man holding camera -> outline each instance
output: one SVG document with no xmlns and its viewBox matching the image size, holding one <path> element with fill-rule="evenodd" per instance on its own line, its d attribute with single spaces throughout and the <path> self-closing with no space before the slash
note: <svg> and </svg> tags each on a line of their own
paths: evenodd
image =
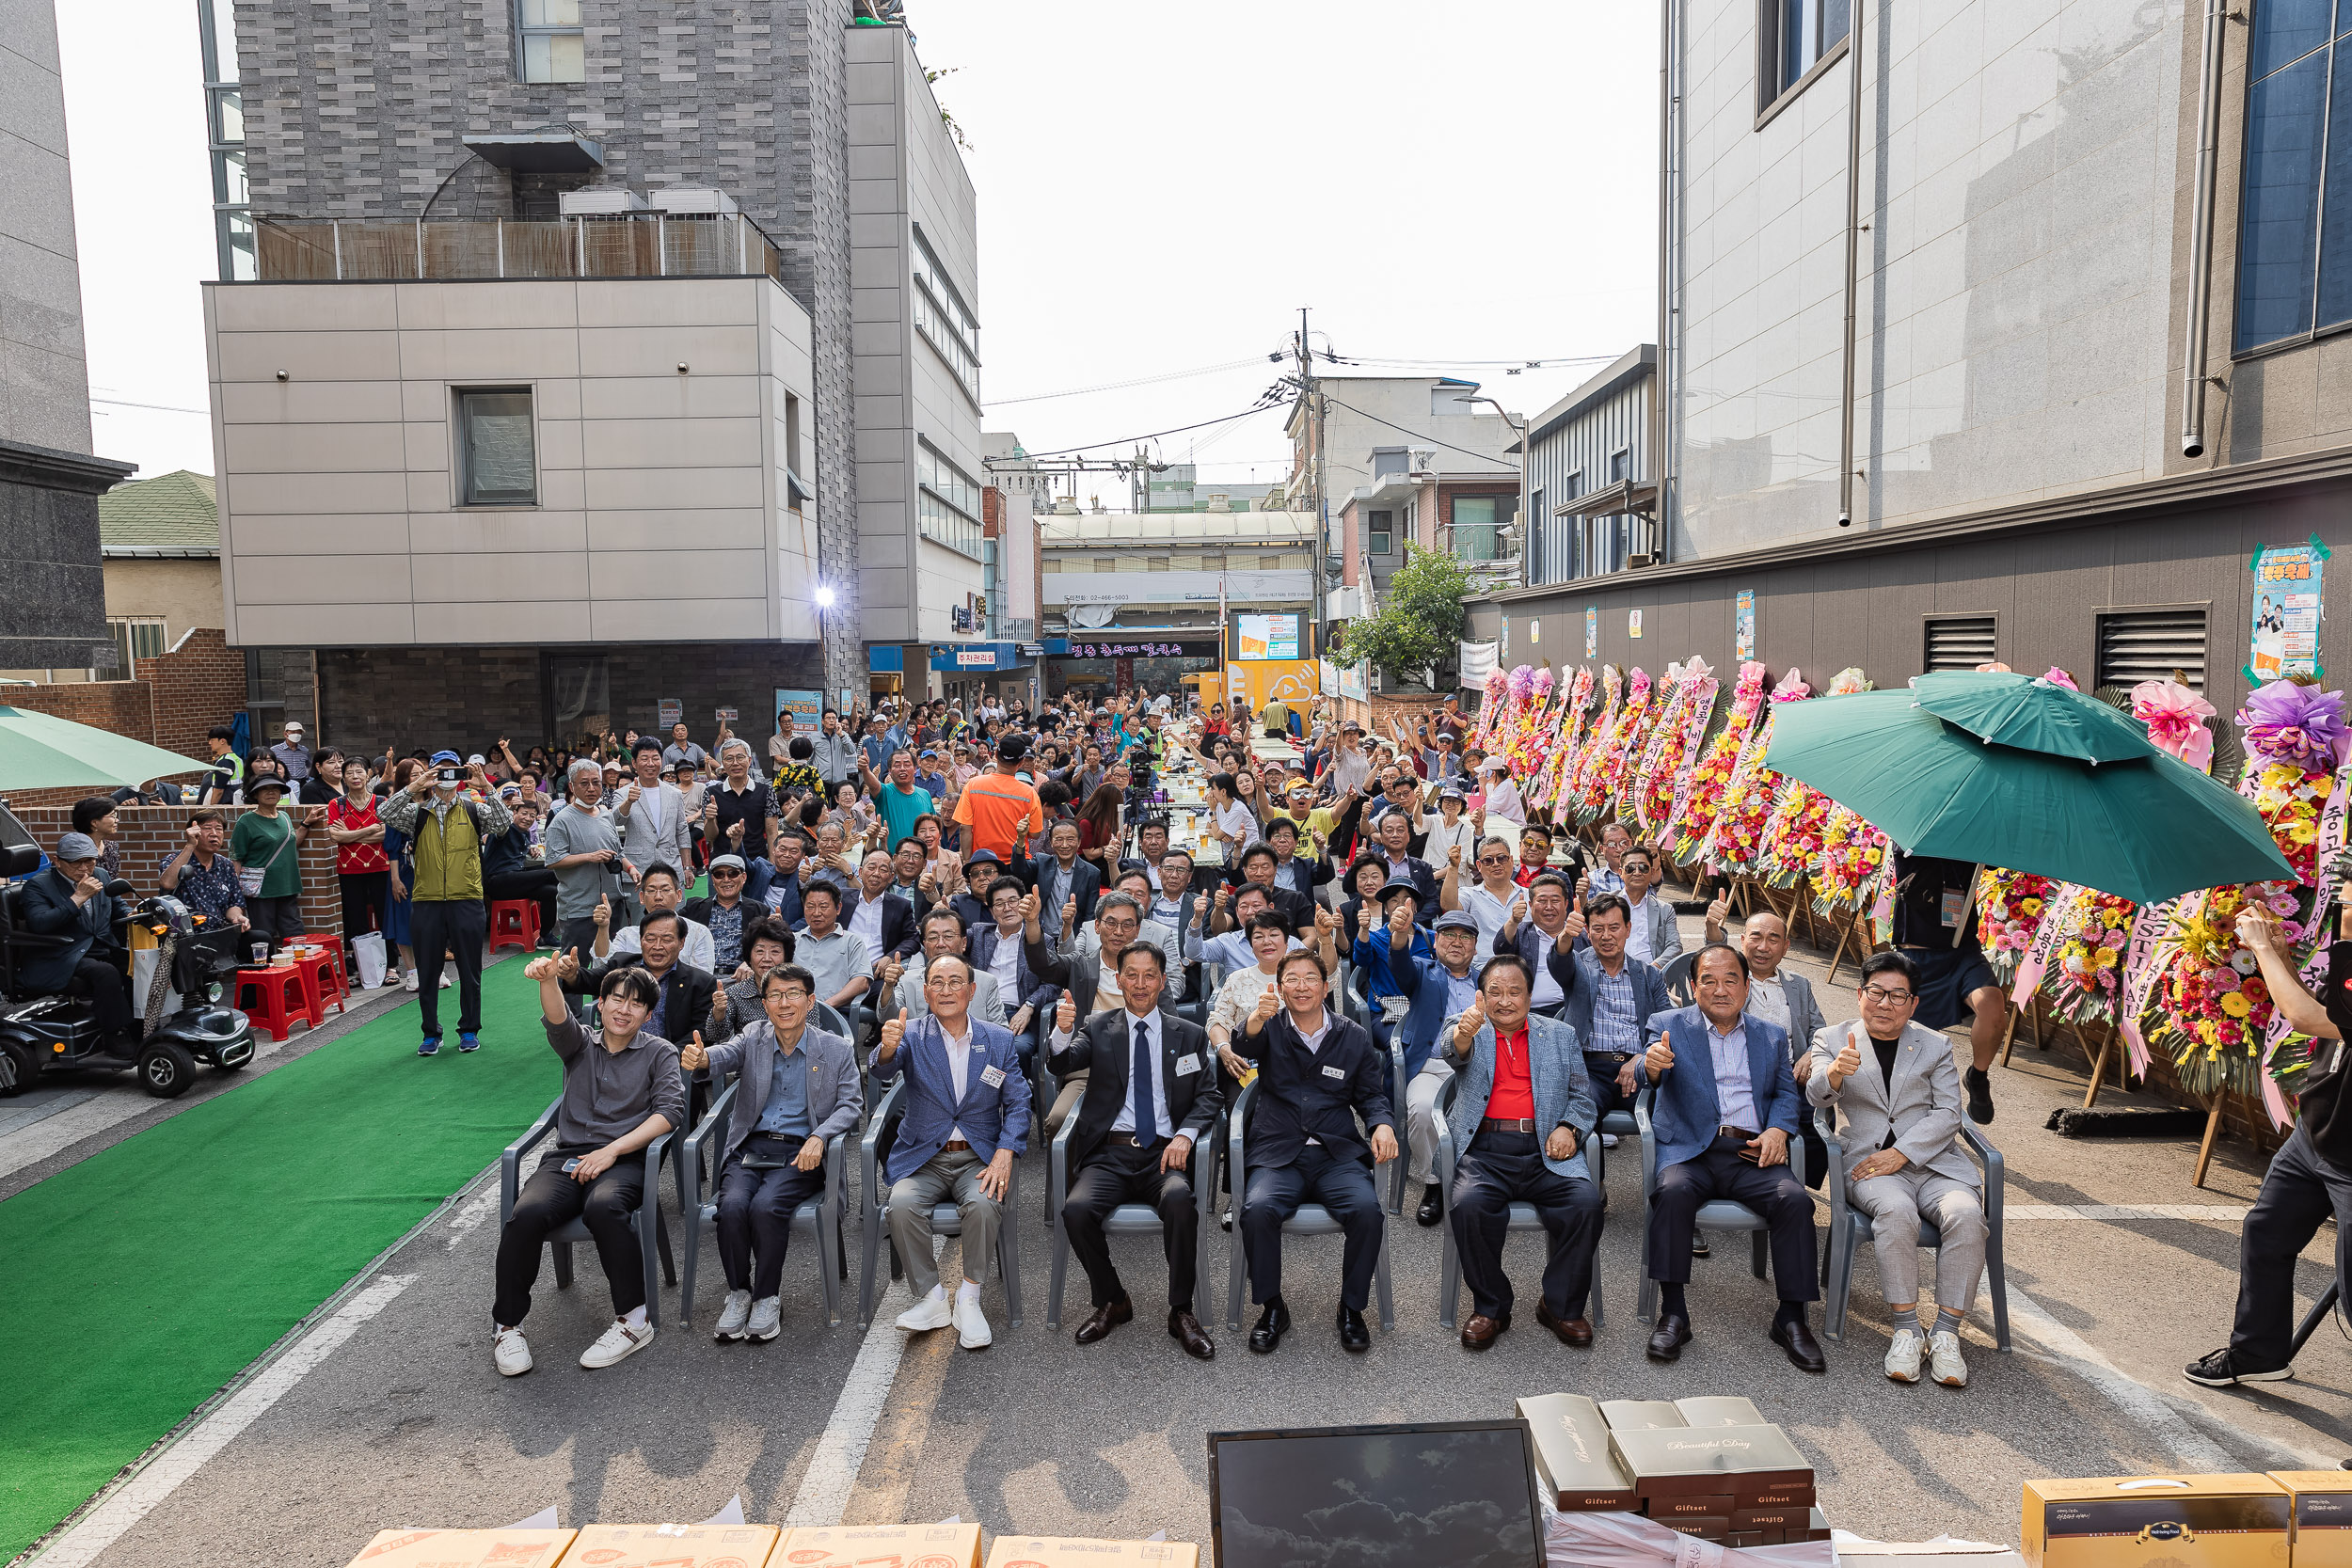
<svg viewBox="0 0 2352 1568">
<path fill-rule="evenodd" d="M 378 815 L 385 827 L 411 839 L 415 863 L 414 884 L 410 891 L 410 941 L 419 969 L 423 1037 L 417 1054 L 435 1056 L 441 1042 L 437 999 L 445 952 L 455 954 L 460 993 L 459 1052 L 470 1053 L 480 1048 L 482 963 L 486 923 L 482 854 L 486 844 L 512 827 L 512 813 L 489 789 L 482 765 L 465 766 L 453 751 L 442 751 L 383 804 Z"/>
</svg>

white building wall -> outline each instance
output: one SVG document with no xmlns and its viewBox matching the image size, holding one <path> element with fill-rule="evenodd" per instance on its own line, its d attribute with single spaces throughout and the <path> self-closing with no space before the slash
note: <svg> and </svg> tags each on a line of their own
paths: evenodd
<svg viewBox="0 0 2352 1568">
<path fill-rule="evenodd" d="M 1926 8 L 1871 0 L 1864 15 L 1865 124 L 1857 373 L 1856 525 L 1915 521 L 2154 476 L 2161 472 L 2183 8 L 2120 0 L 1968 0 Z M 1835 527 L 1839 448 L 1849 63 L 1835 64 L 1758 128 L 1756 6 L 1750 0 L 1680 0 L 1684 41 L 1678 306 L 1682 342 L 1669 383 L 1679 412 L 1677 559 L 1761 547 Z"/>
<path fill-rule="evenodd" d="M 228 638 L 232 643 L 313 646 L 810 639 L 817 633 L 810 590 L 815 522 L 784 507 L 787 397 L 800 400 L 801 472 L 810 473 L 814 408 L 809 313 L 771 280 L 740 278 L 211 285 L 204 287 Z M 531 506 L 461 506 L 454 458 L 456 388 L 531 387 L 539 496 Z"/>
</svg>

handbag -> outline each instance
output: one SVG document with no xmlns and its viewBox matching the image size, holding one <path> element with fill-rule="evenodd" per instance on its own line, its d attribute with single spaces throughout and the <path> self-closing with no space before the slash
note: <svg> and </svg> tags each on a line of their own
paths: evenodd
<svg viewBox="0 0 2352 1568">
<path fill-rule="evenodd" d="M 238 874 L 241 886 L 246 898 L 259 898 L 268 875 L 276 862 L 294 842 L 293 825 L 290 820 L 287 835 L 269 858 L 259 867 L 241 867 Z"/>
</svg>

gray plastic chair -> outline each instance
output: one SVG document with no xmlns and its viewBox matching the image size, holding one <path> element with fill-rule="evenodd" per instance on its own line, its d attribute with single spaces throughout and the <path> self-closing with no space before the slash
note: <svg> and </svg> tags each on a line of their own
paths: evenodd
<svg viewBox="0 0 2352 1568">
<path fill-rule="evenodd" d="M 1441 1188 L 1448 1196 L 1449 1212 L 1443 1230 L 1439 1319 L 1442 1327 L 1455 1328 L 1462 1271 L 1451 1214 L 1451 1196 L 1459 1156 L 1446 1116 L 1457 1098 L 1462 1081 L 1459 1072 L 1441 1086 L 1435 1110 L 1437 1121 L 1437 1167 Z M 1508 1234 L 1532 1233 L 1549 1238 L 1534 1205 L 1516 1201 L 1510 1205 Z M 1579 1155 L 1597 1189 L 1600 1183 L 1597 1137 L 1582 1137 Z M 1597 1329 L 1605 1323 L 1601 1285 L 1597 1268 L 1590 1290 L 1590 1321 Z"/>
<path fill-rule="evenodd" d="M 729 1122 L 740 1085 L 739 1075 L 728 1083 L 700 1124 L 686 1139 L 678 1169 L 681 1187 L 681 1212 L 690 1231 L 682 1244 L 684 1253 L 679 1311 L 680 1326 L 691 1326 L 702 1231 L 707 1227 L 715 1231 L 718 1211 L 715 1190 L 707 1202 L 702 1194 L 702 1156 L 707 1148 L 715 1157 L 724 1148 Z M 792 1229 L 796 1237 L 804 1230 L 814 1233 L 818 1245 L 820 1280 L 829 1326 L 838 1323 L 841 1273 L 839 1220 L 846 1198 L 846 1132 L 827 1141 L 824 1158 L 825 1181 L 817 1196 L 803 1201 L 793 1214 Z"/>
<path fill-rule="evenodd" d="M 1049 1146 L 1048 1221 L 1052 1237 L 1051 1266 L 1046 1327 L 1057 1330 L 1071 1249 L 1061 1216 L 1070 1183 L 1069 1150 L 1078 1117 L 1073 1111 Z M 1212 1126 L 1194 1146 L 1188 1171 L 1199 1218 L 1198 1246 L 1203 1250 L 1216 1227 L 1212 1216 L 1216 1194 L 1216 1158 L 1221 1126 Z M 1129 1201 L 1115 1208 L 1105 1220 L 1104 1232 L 1110 1236 L 1160 1234 L 1165 1227 L 1155 1208 Z M 1205 1257 L 1196 1259 L 1197 1275 L 1206 1278 Z"/>
<path fill-rule="evenodd" d="M 1687 951 L 1678 955 L 1660 972 L 1661 978 L 1676 1006 L 1691 1006 L 1693 1003 L 1692 977 L 1696 956 L 1695 951 Z"/>
<path fill-rule="evenodd" d="M 1245 1203 L 1247 1183 L 1246 1126 L 1259 1085 L 1254 1079 L 1242 1092 L 1228 1117 L 1228 1168 L 1233 1179 L 1236 1212 L 1229 1242 L 1229 1330 L 1239 1330 L 1248 1268 L 1240 1210 Z M 1375 1272 L 1375 1296 L 1381 1328 L 1386 1332 L 1393 1329 L 1393 1303 L 1391 1280 L 1388 1214 L 1381 1212 L 1381 1236 Z M 1338 1222 L 1321 1203 L 1304 1203 L 1283 1227 L 1282 1236 L 1336 1236 L 1343 1234 Z"/>
<path fill-rule="evenodd" d="M 887 1234 L 883 1216 L 889 1196 L 881 1174 L 905 1112 L 905 1083 L 902 1077 L 894 1080 L 872 1113 L 860 1148 L 864 1182 L 863 1255 L 859 1296 L 860 1327 L 870 1326 L 879 1293 L 875 1278 L 882 1251 L 888 1248 L 890 1278 L 901 1277 L 904 1268 Z M 996 1262 L 1006 1293 L 1010 1325 L 1019 1327 L 1023 1315 L 1019 1271 L 1018 1227 L 1021 1161 L 1015 1159 L 1004 1203 Z M 951 1201 L 935 1205 L 930 1218 L 936 1235 L 961 1236 L 961 1212 Z"/>
<path fill-rule="evenodd" d="M 1841 1339 L 1849 1307 L 1854 1258 L 1861 1244 L 1873 1237 L 1872 1218 L 1848 1201 L 1843 1148 L 1836 1136 L 1834 1117 L 1829 1107 L 1817 1107 L 1817 1124 L 1827 1148 L 1827 1186 L 1831 1203 L 1830 1243 L 1825 1275 L 1828 1290 L 1824 1331 L 1831 1339 Z M 1982 1170 L 1982 1191 L 1988 1230 L 1986 1262 L 1990 1281 L 1997 1350 L 2011 1350 L 2003 1256 L 2005 1181 L 2005 1156 L 1978 1128 L 1963 1120 L 1961 1136 Z M 1929 1249 L 1940 1248 L 1940 1230 L 1923 1215 L 1916 1244 Z"/>
<path fill-rule="evenodd" d="M 1646 1087 L 1636 1102 L 1634 1116 L 1639 1131 L 1643 1154 L 1642 1217 L 1644 1243 L 1637 1315 L 1642 1323 L 1652 1323 L 1658 1291 L 1648 1255 L 1648 1220 L 1655 1189 L 1657 1150 L 1651 1106 L 1654 1091 Z M 1752 1272 L 1757 1279 L 1769 1276 L 1770 1243 L 1769 1224 L 1754 1209 L 1731 1199 L 1718 1198 L 1703 1202 L 1696 1212 L 1693 1229 L 1697 1231 L 1746 1231 L 1752 1233 Z M 1804 1148 L 1801 1136 L 1788 1139 L 1788 1158 L 1791 1170 L 1801 1186 L 1804 1176 Z"/>
<path fill-rule="evenodd" d="M 643 1151 L 646 1174 L 640 1204 L 631 1218 L 642 1253 L 647 1323 L 659 1325 L 659 1292 L 656 1287 L 657 1256 L 663 1279 L 673 1286 L 678 1281 L 670 1248 L 666 1219 L 658 1201 L 659 1174 L 669 1148 L 671 1133 L 659 1134 Z M 503 1148 L 501 1158 L 501 1227 L 512 1219 L 522 1181 L 521 1162 L 527 1152 L 553 1133 L 560 1097 L 522 1136 Z M 578 1216 L 548 1235 L 558 1290 L 569 1289 L 574 1277 L 572 1248 L 578 1244 L 594 1245 L 594 1238 Z"/>
</svg>

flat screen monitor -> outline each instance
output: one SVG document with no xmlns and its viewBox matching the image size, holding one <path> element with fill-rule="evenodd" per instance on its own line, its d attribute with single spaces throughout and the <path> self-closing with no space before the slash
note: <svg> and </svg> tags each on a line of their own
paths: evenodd
<svg viewBox="0 0 2352 1568">
<path fill-rule="evenodd" d="M 1544 1564 L 1529 1428 L 1523 1419 L 1216 1433 L 1208 1436 L 1214 1556 L 1216 1568 L 1533 1568 Z"/>
</svg>

